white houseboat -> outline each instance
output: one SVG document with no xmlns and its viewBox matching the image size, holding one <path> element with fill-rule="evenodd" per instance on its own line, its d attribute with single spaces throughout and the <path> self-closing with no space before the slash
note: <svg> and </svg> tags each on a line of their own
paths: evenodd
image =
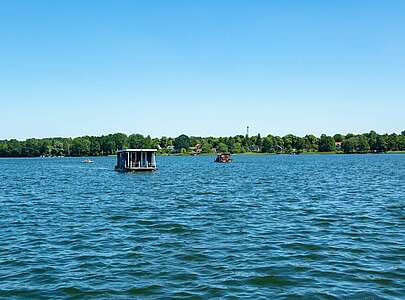
<svg viewBox="0 0 405 300">
<path fill-rule="evenodd" d="M 117 164 L 114 170 L 127 172 L 144 171 L 153 171 L 157 169 L 156 160 L 156 155 L 157 149 L 125 149 L 117 151 Z"/>
</svg>

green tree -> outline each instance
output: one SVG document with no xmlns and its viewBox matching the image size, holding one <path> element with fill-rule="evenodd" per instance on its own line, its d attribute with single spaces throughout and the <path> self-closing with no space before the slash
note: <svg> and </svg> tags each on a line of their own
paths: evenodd
<svg viewBox="0 0 405 300">
<path fill-rule="evenodd" d="M 293 144 L 294 136 L 291 134 L 289 134 L 287 135 L 282 138 L 283 140 L 283 142 L 285 150 L 292 150 L 293 146 Z"/>
<path fill-rule="evenodd" d="M 153 148 L 152 143 L 152 139 L 150 135 L 149 135 L 144 139 L 144 143 L 143 148 L 148 149 Z"/>
<path fill-rule="evenodd" d="M 219 143 L 217 148 L 217 152 L 222 152 L 220 153 L 228 152 L 228 146 L 224 143 Z"/>
<path fill-rule="evenodd" d="M 376 147 L 378 152 L 386 152 L 388 149 L 388 136 L 386 135 L 378 135 L 377 138 L 376 143 Z"/>
<path fill-rule="evenodd" d="M 335 134 L 334 137 L 333 136 L 335 142 L 343 142 L 344 138 L 345 137 L 341 134 Z"/>
<path fill-rule="evenodd" d="M 257 147 L 258 151 L 262 151 L 261 150 L 263 146 L 263 139 L 261 137 L 260 133 L 259 133 L 256 138 L 255 144 Z"/>
<path fill-rule="evenodd" d="M 207 142 L 203 142 L 201 148 L 201 152 L 204 153 L 211 153 L 212 151 L 212 145 Z"/>
<path fill-rule="evenodd" d="M 402 133 L 398 138 L 398 146 L 399 150 L 405 150 L 405 134 L 403 135 Z"/>
<path fill-rule="evenodd" d="M 159 143 L 160 143 L 161 148 L 166 148 L 170 146 L 172 146 L 172 142 L 171 138 L 167 138 L 166 136 L 162 136 Z"/>
<path fill-rule="evenodd" d="M 115 142 L 112 139 L 108 138 L 104 140 L 103 141 L 101 145 L 101 149 L 104 155 L 109 155 L 114 154 L 117 149 Z"/>
<path fill-rule="evenodd" d="M 128 138 L 126 134 L 122 133 L 116 133 L 112 135 L 112 140 L 113 140 L 115 144 L 117 149 L 124 149 L 128 147 Z"/>
<path fill-rule="evenodd" d="M 40 154 L 43 155 L 47 155 L 45 156 L 51 155 L 52 151 L 52 145 L 50 140 L 48 139 L 43 139 L 40 146 Z"/>
<path fill-rule="evenodd" d="M 175 138 L 174 142 L 174 146 L 177 151 L 179 151 L 183 148 L 185 149 L 189 149 L 190 145 L 190 138 L 186 135 L 183 134 Z"/>
<path fill-rule="evenodd" d="M 378 135 L 377 134 L 375 131 L 370 131 L 368 135 L 368 142 L 371 150 L 376 151 L 378 151 L 377 138 Z"/>
<path fill-rule="evenodd" d="M 306 141 L 302 138 L 297 136 L 294 136 L 293 141 L 293 148 L 300 151 L 304 149 L 304 141 Z"/>
<path fill-rule="evenodd" d="M 145 138 L 143 135 L 139 134 L 133 134 L 128 137 L 128 139 L 129 147 L 134 149 L 138 149 L 147 148 L 146 146 L 145 148 L 146 143 Z"/>
<path fill-rule="evenodd" d="M 274 144 L 274 148 L 276 152 L 280 152 L 284 151 L 285 147 L 284 146 L 283 138 L 282 138 L 279 136 L 274 136 L 273 139 Z"/>
<path fill-rule="evenodd" d="M 371 149 L 370 148 L 367 137 L 363 135 L 360 135 L 358 138 L 358 150 L 363 152 L 367 152 Z"/>
<path fill-rule="evenodd" d="M 352 136 L 348 138 L 346 137 L 343 141 L 342 147 L 344 152 L 347 153 L 352 153 L 356 152 L 359 146 L 359 141 L 358 137 Z"/>
<path fill-rule="evenodd" d="M 10 156 L 10 152 L 7 141 L 1 141 L 0 144 L 0 156 L 2 157 L 6 157 Z"/>
<path fill-rule="evenodd" d="M 41 155 L 40 150 L 41 146 L 42 146 L 37 139 L 27 139 L 24 144 L 21 151 L 21 155 L 24 156 L 32 157 L 36 157 Z"/>
<path fill-rule="evenodd" d="M 319 139 L 313 135 L 306 135 L 304 138 L 304 149 L 308 150 L 309 151 L 314 151 L 318 150 L 319 146 Z"/>
<path fill-rule="evenodd" d="M 399 149 L 398 146 L 398 136 L 394 133 L 390 135 L 389 135 L 387 139 L 387 146 L 389 150 L 391 150 L 395 151 Z"/>
<path fill-rule="evenodd" d="M 232 152 L 235 153 L 241 153 L 245 152 L 243 148 L 242 149 L 242 144 L 239 142 L 235 142 L 233 146 Z"/>
<path fill-rule="evenodd" d="M 263 141 L 262 152 L 266 152 L 271 153 L 269 152 L 274 152 L 275 148 L 274 147 L 274 141 L 272 136 L 270 135 L 269 135 L 263 139 Z"/>
<path fill-rule="evenodd" d="M 106 155 L 113 154 L 119 148 L 156 148 L 163 147 L 158 152 L 163 153 L 173 152 L 166 147 L 176 144 L 176 152 L 189 152 L 190 146 L 197 143 L 202 145 L 202 153 L 209 153 L 214 148 L 224 152 L 240 153 L 247 150 L 278 153 L 304 150 L 315 151 L 335 151 L 335 141 L 339 141 L 343 138 L 343 149 L 346 153 L 363 152 L 383 152 L 391 150 L 405 150 L 405 132 L 379 135 L 374 130 L 368 133 L 360 134 L 349 134 L 345 136 L 337 134 L 332 137 L 322 135 L 319 139 L 313 135 L 307 135 L 303 138 L 290 134 L 283 137 L 269 135 L 263 139 L 260 135 L 250 137 L 239 135 L 228 137 L 189 137 L 183 134 L 175 139 L 168 137 L 157 138 L 145 137 L 139 134 L 135 134 L 128 137 L 122 133 L 117 133 L 99 137 L 95 136 L 85 136 L 73 139 L 69 138 L 60 138 L 28 139 L 24 141 L 19 141 L 15 139 L 7 140 L 0 140 L 0 157 L 12 157 L 23 156 L 32 157 L 42 155 Z"/>
<path fill-rule="evenodd" d="M 100 143 L 96 140 L 92 140 L 90 146 L 90 154 L 94 156 L 96 156 L 100 155 L 101 149 Z"/>
<path fill-rule="evenodd" d="M 327 152 L 334 151 L 336 150 L 335 141 L 333 137 L 322 134 L 319 141 L 319 151 L 322 152 Z"/>
<path fill-rule="evenodd" d="M 72 155 L 76 156 L 89 155 L 90 153 L 90 147 L 91 143 L 87 138 L 81 137 L 80 137 L 73 139 L 73 140 L 71 152 Z"/>
<path fill-rule="evenodd" d="M 64 153 L 65 155 L 69 156 L 71 155 L 71 151 L 72 145 L 73 142 L 71 138 L 67 138 L 69 139 L 64 139 L 63 143 Z"/>
<path fill-rule="evenodd" d="M 151 148 L 155 149 L 159 149 L 160 147 L 160 140 L 157 138 L 153 138 L 151 144 Z"/>
<path fill-rule="evenodd" d="M 202 144 L 202 138 L 200 137 L 191 136 L 190 139 L 190 146 L 194 146 L 198 144 Z"/>
<path fill-rule="evenodd" d="M 22 146 L 20 142 L 15 139 L 8 140 L 9 156 L 15 157 L 17 157 L 21 156 L 22 152 Z"/>
<path fill-rule="evenodd" d="M 63 142 L 58 140 L 56 141 L 55 141 L 53 146 L 53 150 L 52 154 L 56 156 L 60 156 L 64 154 L 64 151 Z"/>
</svg>

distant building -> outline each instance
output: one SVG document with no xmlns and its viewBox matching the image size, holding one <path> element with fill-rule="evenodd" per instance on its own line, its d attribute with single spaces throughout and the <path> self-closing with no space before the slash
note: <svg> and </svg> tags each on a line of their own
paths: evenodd
<svg viewBox="0 0 405 300">
<path fill-rule="evenodd" d="M 193 147 L 189 147 L 190 153 L 193 155 L 199 155 L 202 151 L 202 146 L 201 144 L 197 144 Z"/>
<path fill-rule="evenodd" d="M 340 142 L 335 142 L 336 151 L 337 150 L 342 150 L 342 144 L 344 143 Z"/>
</svg>

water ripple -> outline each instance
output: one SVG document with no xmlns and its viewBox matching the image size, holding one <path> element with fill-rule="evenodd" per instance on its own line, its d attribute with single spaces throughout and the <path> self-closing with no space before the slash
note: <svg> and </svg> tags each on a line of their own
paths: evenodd
<svg viewBox="0 0 405 300">
<path fill-rule="evenodd" d="M 99 299 L 160 298 L 201 299 L 214 298 L 237 299 L 405 299 L 405 155 L 256 156 L 235 155 L 233 163 L 228 165 L 214 164 L 211 157 L 159 157 L 160 171 L 146 174 L 125 174 L 113 172 L 114 158 L 94 158 L 94 164 L 83 165 L 80 158 L 0 159 L 0 298 L 9 299 Z"/>
</svg>

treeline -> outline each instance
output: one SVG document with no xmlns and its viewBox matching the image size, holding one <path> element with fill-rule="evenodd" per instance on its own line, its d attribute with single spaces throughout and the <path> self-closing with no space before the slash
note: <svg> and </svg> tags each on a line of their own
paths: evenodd
<svg viewBox="0 0 405 300">
<path fill-rule="evenodd" d="M 167 137 L 153 138 L 139 134 L 128 135 L 121 133 L 99 136 L 86 136 L 74 138 L 50 138 L 38 139 L 32 138 L 21 142 L 15 139 L 7 140 L 0 140 L 0 157 L 27 157 L 50 156 L 100 156 L 114 154 L 117 149 L 128 148 L 157 148 L 161 154 L 179 153 L 186 154 L 194 154 L 220 152 L 243 153 L 247 152 L 280 153 L 327 152 L 358 153 L 398 151 L 405 151 L 405 130 L 400 134 L 378 134 L 372 131 L 364 134 L 337 134 L 333 136 L 322 135 L 318 137 L 311 135 L 301 137 L 290 134 L 282 137 L 270 135 L 263 137 L 261 135 L 249 136 L 238 135 L 233 137 L 200 137 L 181 135 L 175 138 Z"/>
</svg>

